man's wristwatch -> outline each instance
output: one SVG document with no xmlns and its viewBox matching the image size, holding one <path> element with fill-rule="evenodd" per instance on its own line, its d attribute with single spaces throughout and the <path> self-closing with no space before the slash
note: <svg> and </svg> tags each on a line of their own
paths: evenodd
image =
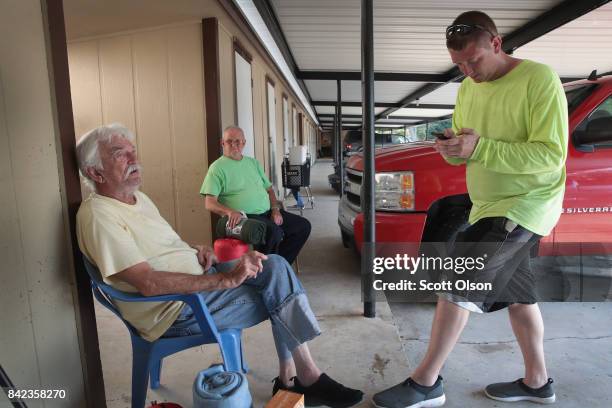
<svg viewBox="0 0 612 408">
<path fill-rule="evenodd" d="M 271 210 L 275 210 L 280 211 L 280 207 L 278 206 L 273 206 L 272 205 Z"/>
</svg>

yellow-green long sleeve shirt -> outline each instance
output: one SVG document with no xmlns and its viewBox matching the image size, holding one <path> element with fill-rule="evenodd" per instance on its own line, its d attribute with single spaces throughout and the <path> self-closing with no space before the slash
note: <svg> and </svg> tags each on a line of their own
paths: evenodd
<svg viewBox="0 0 612 408">
<path fill-rule="evenodd" d="M 558 75 L 547 66 L 525 59 L 508 73 L 495 81 L 476 83 L 468 77 L 462 83 L 458 93 L 453 119 L 453 129 L 456 133 L 462 128 L 473 128 L 480 136 L 477 146 L 468 160 L 446 159 L 451 164 L 467 163 L 466 178 L 468 191 L 473 205 L 469 220 L 472 224 L 483 218 L 489 217 L 504 216 L 533 232 L 542 236 L 548 235 L 558 221 L 561 212 L 566 176 L 565 169 L 568 141 L 568 115 L 566 98 Z"/>
</svg>

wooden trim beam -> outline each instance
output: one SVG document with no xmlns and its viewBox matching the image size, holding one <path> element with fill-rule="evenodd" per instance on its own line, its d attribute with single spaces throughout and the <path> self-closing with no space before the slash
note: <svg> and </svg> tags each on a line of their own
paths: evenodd
<svg viewBox="0 0 612 408">
<path fill-rule="evenodd" d="M 202 136 L 206 138 L 208 166 L 209 166 L 222 155 L 221 142 L 222 125 L 221 116 L 220 79 L 219 48 L 219 24 L 217 18 L 206 18 L 202 20 L 203 44 L 204 72 L 205 106 L 206 134 Z M 219 216 L 211 212 L 211 236 L 213 240 L 216 235 L 216 226 Z"/>
<path fill-rule="evenodd" d="M 77 326 L 85 391 L 86 405 L 90 408 L 106 408 L 106 402 L 95 313 L 89 277 L 85 269 L 76 237 L 76 215 L 82 199 L 78 166 L 76 160 L 76 143 L 70 85 L 63 5 L 61 0 L 44 0 L 43 5 L 43 15 L 48 26 L 50 52 L 49 59 L 52 94 L 60 139 L 61 153 L 60 159 L 63 167 L 63 179 L 61 183 L 65 191 L 65 198 L 67 202 L 68 228 L 72 251 L 71 266 L 75 276 L 77 308 Z"/>
</svg>

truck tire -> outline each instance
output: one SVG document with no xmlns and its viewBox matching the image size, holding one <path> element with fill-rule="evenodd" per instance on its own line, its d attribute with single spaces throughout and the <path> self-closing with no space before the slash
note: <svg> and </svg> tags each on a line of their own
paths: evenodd
<svg viewBox="0 0 612 408">
<path fill-rule="evenodd" d="M 430 244 L 424 243 L 421 247 L 420 252 L 429 257 L 446 257 L 453 245 L 458 233 L 467 227 L 470 208 L 462 207 L 448 207 L 440 211 L 440 216 L 435 219 L 430 231 L 424 241 L 436 244 Z M 422 277 L 432 282 L 439 282 L 444 278 L 439 271 L 433 270 L 428 270 Z M 446 243 L 442 247 L 436 243 Z"/>
<path fill-rule="evenodd" d="M 350 238 L 346 232 L 341 231 L 342 241 L 343 246 L 346 248 L 351 248 L 352 246 L 352 242 Z"/>
<path fill-rule="evenodd" d="M 467 228 L 470 209 L 463 207 L 452 207 L 443 212 L 443 216 L 437 220 L 436 224 L 430 236 L 431 237 L 430 242 L 447 242 L 447 248 L 453 244 L 459 232 Z"/>
</svg>

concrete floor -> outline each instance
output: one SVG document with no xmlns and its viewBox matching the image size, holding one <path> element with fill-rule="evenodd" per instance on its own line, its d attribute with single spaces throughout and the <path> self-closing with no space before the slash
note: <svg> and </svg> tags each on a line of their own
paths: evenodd
<svg viewBox="0 0 612 408">
<path fill-rule="evenodd" d="M 300 256 L 300 278 L 307 290 L 312 305 L 324 333 L 310 344 L 313 355 L 321 368 L 335 378 L 349 386 L 363 389 L 368 396 L 359 407 L 371 407 L 369 400 L 373 393 L 404 380 L 423 355 L 427 346 L 433 310 L 433 305 L 377 302 L 377 319 L 363 319 L 360 297 L 359 261 L 353 252 L 342 246 L 336 221 L 338 198 L 327 184 L 327 176 L 332 170 L 330 161 L 319 161 L 312 169 L 313 194 L 316 200 L 316 209 L 303 211 L 314 227 L 312 235 Z M 555 378 L 559 407 L 612 407 L 612 303 L 542 304 L 546 330 L 545 346 L 550 374 Z M 488 382 L 512 380 L 522 376 L 521 355 L 511 331 L 506 313 L 502 311 L 484 316 L 474 314 L 442 373 L 446 381 L 447 407 L 472 408 L 510 406 L 520 408 L 535 405 L 531 404 L 505 404 L 486 399 L 481 390 Z M 114 316 L 98 308 L 98 326 L 108 408 L 129 407 L 130 395 L 131 351 L 127 332 Z M 216 346 L 206 346 L 179 353 L 165 360 L 160 389 L 148 392 L 148 400 L 173 401 L 187 407 L 191 406 L 191 386 L 197 372 L 220 360 Z M 243 341 L 251 371 L 248 376 L 255 407 L 262 407 L 270 397 L 271 387 L 278 366 L 268 322 L 243 332 Z"/>
<path fill-rule="evenodd" d="M 545 351 L 549 376 L 554 377 L 557 399 L 556 407 L 563 408 L 591 407 L 612 408 L 612 303 L 544 303 L 540 305 L 545 323 Z M 534 407 L 533 403 L 517 403 L 511 404 L 492 401 L 484 396 L 482 389 L 487 383 L 513 380 L 523 376 L 522 356 L 510 327 L 507 312 L 501 311 L 486 315 L 472 314 L 457 346 L 451 354 L 441 374 L 445 378 L 446 408 L 516 407 Z M 403 304 L 393 303 L 391 308 L 410 367 L 416 366 L 425 353 L 435 306 L 426 304 Z"/>
</svg>

